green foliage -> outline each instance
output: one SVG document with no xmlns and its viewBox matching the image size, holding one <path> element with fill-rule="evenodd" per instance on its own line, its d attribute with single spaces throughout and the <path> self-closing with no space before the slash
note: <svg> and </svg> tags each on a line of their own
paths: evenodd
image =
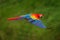
<svg viewBox="0 0 60 40">
<path fill-rule="evenodd" d="M 60 28 L 60 17 L 59 19 L 60 15 L 60 0 L 0 0 L 0 40 L 60 40 L 60 30 L 59 32 Z M 18 16 L 26 14 L 30 14 L 28 13 L 40 13 L 44 14 L 44 18 L 43 16 L 42 20 L 47 27 L 52 29 L 42 29 L 34 25 L 29 23 L 25 20 L 21 20 L 20 22 L 20 20 L 12 21 L 8 21 L 7 18 L 12 17 Z"/>
</svg>

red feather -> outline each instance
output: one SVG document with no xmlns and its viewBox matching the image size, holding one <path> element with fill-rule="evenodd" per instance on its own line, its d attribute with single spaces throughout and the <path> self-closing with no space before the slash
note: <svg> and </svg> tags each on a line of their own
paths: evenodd
<svg viewBox="0 0 60 40">
<path fill-rule="evenodd" d="M 18 17 L 14 17 L 12 18 L 8 18 L 8 20 L 16 20 L 20 18 Z"/>
</svg>

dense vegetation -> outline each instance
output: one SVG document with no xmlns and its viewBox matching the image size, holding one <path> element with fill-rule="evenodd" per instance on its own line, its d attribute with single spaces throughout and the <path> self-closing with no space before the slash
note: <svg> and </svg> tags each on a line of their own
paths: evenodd
<svg viewBox="0 0 60 40">
<path fill-rule="evenodd" d="M 0 0 L 0 40 L 60 40 L 60 17 L 59 19 L 60 15 L 60 0 Z M 8 21 L 7 18 L 12 17 L 18 16 L 26 14 L 30 14 L 28 13 L 40 13 L 44 14 L 44 17 L 41 19 L 47 27 L 48 27 L 52 29 L 42 29 L 34 25 L 29 23 L 25 20 L 21 20 L 20 22 L 20 20 L 12 21 Z"/>
</svg>

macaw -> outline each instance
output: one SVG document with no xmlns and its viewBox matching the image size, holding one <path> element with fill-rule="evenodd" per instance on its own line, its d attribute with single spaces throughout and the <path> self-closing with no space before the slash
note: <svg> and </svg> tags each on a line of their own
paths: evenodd
<svg viewBox="0 0 60 40">
<path fill-rule="evenodd" d="M 44 14 L 40 14 L 34 13 L 36 14 L 29 14 L 23 15 L 18 17 L 8 18 L 8 20 L 18 20 L 27 19 L 28 21 L 29 22 L 41 28 L 46 28 L 46 26 L 41 22 L 43 21 L 39 20 L 43 15 Z"/>
</svg>

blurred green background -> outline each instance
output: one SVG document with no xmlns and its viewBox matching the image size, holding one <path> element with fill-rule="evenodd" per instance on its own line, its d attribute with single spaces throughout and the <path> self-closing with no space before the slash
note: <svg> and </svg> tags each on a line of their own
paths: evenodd
<svg viewBox="0 0 60 40">
<path fill-rule="evenodd" d="M 60 40 L 60 0 L 0 0 L 0 40 Z M 41 19 L 47 27 L 52 28 L 50 29 L 43 29 L 36 26 L 27 22 L 26 20 L 20 20 L 12 21 L 8 21 L 7 18 L 12 17 L 18 16 L 26 14 L 30 14 L 28 13 L 40 13 L 44 14 L 44 17 Z"/>
</svg>

